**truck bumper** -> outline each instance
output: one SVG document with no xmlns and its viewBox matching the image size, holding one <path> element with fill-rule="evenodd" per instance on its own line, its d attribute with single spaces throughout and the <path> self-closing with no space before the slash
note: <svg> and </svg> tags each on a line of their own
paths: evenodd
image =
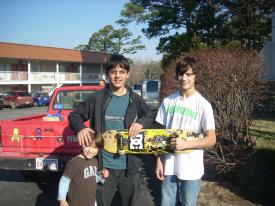
<svg viewBox="0 0 275 206">
<path fill-rule="evenodd" d="M 64 171 L 66 163 L 67 163 L 68 159 L 58 159 L 58 166 L 56 170 L 52 170 L 46 166 L 41 169 L 37 169 L 36 166 L 36 158 L 21 159 L 19 158 L 0 158 L 0 169 L 17 170 L 21 170 L 40 171 Z"/>
</svg>

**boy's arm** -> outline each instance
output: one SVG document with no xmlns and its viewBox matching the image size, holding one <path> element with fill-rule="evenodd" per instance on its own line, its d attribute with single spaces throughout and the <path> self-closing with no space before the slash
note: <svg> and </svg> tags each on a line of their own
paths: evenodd
<svg viewBox="0 0 275 206">
<path fill-rule="evenodd" d="M 59 184 L 58 195 L 58 199 L 60 202 L 60 206 L 61 204 L 61 200 L 62 202 L 66 201 L 66 197 L 69 190 L 70 178 L 67 177 L 63 175 L 60 180 Z"/>
<path fill-rule="evenodd" d="M 69 206 L 68 202 L 65 200 L 61 200 L 60 202 L 60 206 Z"/>
<path fill-rule="evenodd" d="M 210 147 L 215 145 L 216 141 L 215 124 L 214 116 L 212 107 L 210 103 L 206 103 L 204 106 L 204 110 L 202 116 L 201 125 L 203 132 L 204 130 L 203 137 L 204 138 L 196 138 L 193 140 L 182 140 L 179 138 L 174 138 L 171 140 L 172 148 L 176 150 L 196 149 L 201 149 Z"/>
<path fill-rule="evenodd" d="M 160 155 L 158 155 L 156 161 L 156 170 L 155 170 L 157 178 L 162 181 L 163 179 L 164 181 L 164 172 L 163 167 L 162 156 Z"/>
<path fill-rule="evenodd" d="M 153 128 L 156 129 L 165 129 L 165 126 L 156 121 L 155 121 L 153 125 Z"/>
<path fill-rule="evenodd" d="M 137 135 L 141 130 L 142 129 L 146 129 L 151 128 L 151 126 L 153 122 L 153 118 L 152 114 L 147 105 L 144 101 L 143 99 L 139 100 L 141 101 L 139 109 L 140 111 L 137 113 L 141 114 L 131 126 L 130 125 L 129 132 L 129 136 L 133 137 Z"/>
<path fill-rule="evenodd" d="M 94 107 L 94 98 L 89 98 L 89 99 L 85 101 L 81 104 L 74 110 L 72 111 L 68 117 L 69 123 L 70 128 L 77 134 L 77 136 L 79 143 L 80 146 L 86 146 L 90 144 L 92 140 L 91 137 L 91 133 L 94 133 L 94 131 L 89 128 L 86 127 L 88 126 L 85 126 L 83 122 L 84 122 L 90 119 L 90 115 L 94 116 L 93 115 L 93 109 L 90 108 L 93 107 Z"/>
<path fill-rule="evenodd" d="M 163 155 L 157 155 L 156 158 L 156 168 L 155 170 L 157 178 L 162 181 L 164 180 L 164 176 L 163 159 Z M 158 113 L 156 119 L 154 123 L 153 128 L 159 129 L 163 129 L 167 128 L 162 124 L 164 124 L 163 117 L 163 113 L 165 113 L 166 112 L 164 107 L 163 103 L 162 103 L 158 111 Z"/>
<path fill-rule="evenodd" d="M 89 98 L 79 105 L 70 113 L 68 117 L 69 123 L 70 128 L 76 133 L 80 132 L 82 129 L 87 128 L 84 124 L 83 122 L 84 122 L 90 119 L 90 115 L 91 115 L 93 111 L 92 111 L 91 107 L 93 107 L 95 103 L 94 102 L 94 98 L 91 97 Z"/>
<path fill-rule="evenodd" d="M 175 138 L 171 139 L 171 144 L 173 149 L 176 150 L 196 149 L 201 149 L 213 146 L 216 142 L 216 135 L 215 130 L 209 130 L 204 133 L 204 137 L 202 138 L 197 138 L 193 140 L 183 140 L 179 138 Z"/>
</svg>

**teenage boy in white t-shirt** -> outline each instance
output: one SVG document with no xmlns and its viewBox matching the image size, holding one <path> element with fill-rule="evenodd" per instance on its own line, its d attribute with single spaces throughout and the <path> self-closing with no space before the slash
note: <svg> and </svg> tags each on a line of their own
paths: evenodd
<svg viewBox="0 0 275 206">
<path fill-rule="evenodd" d="M 156 170 L 157 178 L 162 181 L 162 206 L 173 206 L 178 204 L 179 200 L 182 206 L 195 206 L 201 185 L 201 178 L 204 173 L 203 154 L 203 148 L 212 147 L 216 142 L 215 126 L 213 112 L 211 105 L 195 88 L 196 75 L 198 71 L 198 64 L 194 58 L 190 57 L 185 57 L 176 64 L 176 78 L 179 84 L 179 91 L 175 92 L 164 99 L 159 109 L 156 119 L 156 121 L 168 129 L 187 129 L 200 135 L 193 140 L 182 140 L 178 138 L 173 138 L 171 142 L 173 150 L 179 150 L 194 149 L 190 152 L 181 154 L 170 154 L 157 157 Z"/>
</svg>

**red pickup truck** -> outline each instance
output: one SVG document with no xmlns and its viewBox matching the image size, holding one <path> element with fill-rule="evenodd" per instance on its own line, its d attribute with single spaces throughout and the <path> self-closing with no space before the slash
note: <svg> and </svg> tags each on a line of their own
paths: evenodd
<svg viewBox="0 0 275 206">
<path fill-rule="evenodd" d="M 83 101 L 93 92 L 103 88 L 99 86 L 69 86 L 65 87 L 57 88 L 52 96 L 47 113 L 43 114 L 35 115 L 0 121 L 0 168 L 3 169 L 53 171 L 63 171 L 66 163 L 69 159 L 79 153 L 80 150 L 75 133 L 69 128 L 67 118 L 69 114 L 77 105 Z M 88 121 L 84 124 L 88 125 Z"/>
</svg>

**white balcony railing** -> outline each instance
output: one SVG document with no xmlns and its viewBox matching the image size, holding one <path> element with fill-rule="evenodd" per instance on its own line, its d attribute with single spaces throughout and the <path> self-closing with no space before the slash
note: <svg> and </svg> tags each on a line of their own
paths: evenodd
<svg viewBox="0 0 275 206">
<path fill-rule="evenodd" d="M 80 73 L 61 72 L 57 74 L 56 72 L 31 72 L 30 75 L 30 81 L 50 82 L 55 81 L 81 81 L 80 77 Z M 0 71 L 0 82 L 3 81 L 27 81 L 28 79 L 28 72 L 12 71 Z M 82 73 L 82 80 L 85 81 L 89 81 L 98 80 L 101 76 L 101 74 L 97 73 Z"/>
<path fill-rule="evenodd" d="M 80 81 L 80 73 L 75 73 L 61 72 L 63 73 L 59 73 L 58 76 L 58 80 L 63 81 Z"/>
<path fill-rule="evenodd" d="M 24 81 L 28 80 L 28 72 L 14 71 L 0 71 L 0 81 L 8 81 L 12 80 L 17 81 Z"/>
<path fill-rule="evenodd" d="M 56 75 L 57 77 L 56 72 L 31 72 L 30 77 L 32 82 L 33 81 L 55 81 L 57 80 Z"/>
</svg>

